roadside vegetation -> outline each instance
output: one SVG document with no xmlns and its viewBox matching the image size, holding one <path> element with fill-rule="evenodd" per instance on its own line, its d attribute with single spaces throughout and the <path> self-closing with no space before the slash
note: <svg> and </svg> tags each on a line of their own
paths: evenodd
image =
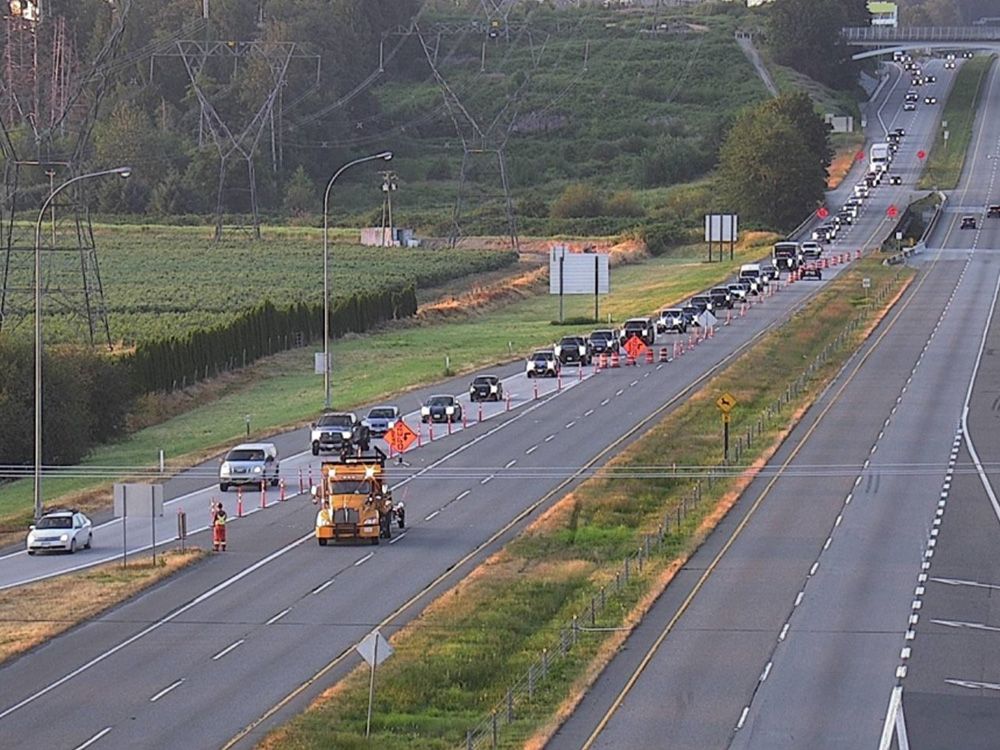
<svg viewBox="0 0 1000 750">
<path fill-rule="evenodd" d="M 173 550 L 158 554 L 156 565 L 148 556 L 137 556 L 129 560 L 126 568 L 118 561 L 86 570 L 0 591 L 0 663 L 19 655 L 122 602 L 201 559 L 205 554 L 195 547 L 185 551 Z"/>
<path fill-rule="evenodd" d="M 912 277 L 912 270 L 889 268 L 872 258 L 855 264 L 792 318 L 682 402 L 643 437 L 609 463 L 626 477 L 589 479 L 453 589 L 430 605 L 419 618 L 393 635 L 394 655 L 379 668 L 371 741 L 364 738 L 369 670 L 360 669 L 322 695 L 307 712 L 270 734 L 260 748 L 382 747 L 435 750 L 463 746 L 468 731 L 496 709 L 501 713 L 500 747 L 541 746 L 580 694 L 599 673 L 660 590 L 730 508 L 758 468 L 772 455 L 793 424 L 833 377 Z M 714 400 L 727 390 L 738 399 L 731 430 L 741 446 L 736 465 L 745 469 L 704 479 L 722 463 L 719 417 Z M 659 536 L 666 520 L 663 541 L 621 585 L 622 562 L 642 548 L 647 535 Z M 627 476 L 629 467 L 672 466 L 701 469 L 701 480 L 685 476 Z M 506 690 L 519 683 L 512 720 L 505 709 Z M 574 616 L 579 616 L 572 646 L 559 654 Z M 531 700 L 524 699 L 525 676 L 531 668 L 536 676 Z M 876 292 L 868 306 L 861 286 L 862 277 L 869 277 Z M 589 612 L 595 598 L 602 603 L 591 627 Z M 545 648 L 547 669 L 538 671 Z"/>
<path fill-rule="evenodd" d="M 948 140 L 944 139 L 944 127 L 938 130 L 923 173 L 918 184 L 919 188 L 950 190 L 957 187 L 971 143 L 974 123 L 981 95 L 991 67 L 996 59 L 995 55 L 985 56 L 981 55 L 961 64 L 942 113 L 942 120 L 948 123 Z"/>
<path fill-rule="evenodd" d="M 459 373 L 510 360 L 576 330 L 590 331 L 594 324 L 554 328 L 550 322 L 557 317 L 557 303 L 544 286 L 525 289 L 526 298 L 480 309 L 452 312 L 440 318 L 399 323 L 369 335 L 349 335 L 332 343 L 333 397 L 337 408 L 354 408 L 445 377 L 445 356 L 449 357 L 451 370 Z M 322 378 L 312 372 L 313 347 L 304 347 L 265 360 L 253 368 L 251 378 L 232 377 L 229 387 L 210 390 L 211 398 L 198 399 L 198 388 L 189 389 L 190 403 L 199 407 L 137 432 L 116 443 L 98 447 L 82 462 L 87 466 L 154 466 L 160 449 L 165 450 L 169 466 L 181 467 L 208 457 L 245 436 L 244 415 L 251 414 L 252 436 L 259 437 L 311 421 L 323 401 Z M 696 245 L 647 262 L 614 268 L 612 293 L 600 300 L 602 318 L 618 321 L 678 301 L 727 277 L 740 263 L 766 255 L 775 235 L 749 232 L 739 245 L 734 263 L 704 263 L 704 246 Z M 76 503 L 82 508 L 107 507 L 111 476 L 104 480 L 46 478 L 45 494 L 50 504 Z M 0 486 L 0 529 L 6 529 L 10 540 L 22 536 L 31 514 L 31 484 L 26 479 Z M 566 317 L 590 317 L 593 313 L 593 299 L 570 297 L 566 306 Z"/>
</svg>

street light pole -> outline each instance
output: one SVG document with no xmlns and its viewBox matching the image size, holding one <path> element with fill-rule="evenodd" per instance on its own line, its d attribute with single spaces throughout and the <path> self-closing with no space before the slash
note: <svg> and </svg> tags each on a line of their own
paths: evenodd
<svg viewBox="0 0 1000 750">
<path fill-rule="evenodd" d="M 131 172 L 131 167 L 118 167 L 118 168 L 79 175 L 68 180 L 52 190 L 40 209 L 35 229 L 34 260 L 34 365 L 35 393 L 34 414 L 35 418 L 34 433 L 34 476 L 33 485 L 34 517 L 36 521 L 42 516 L 41 476 L 42 456 L 42 291 L 41 268 L 41 235 L 42 223 L 46 212 L 57 194 L 74 183 L 88 179 L 115 174 L 127 179 Z"/>
<path fill-rule="evenodd" d="M 329 303 L 330 299 L 329 280 L 329 239 L 328 210 L 330 193 L 334 183 L 339 176 L 350 167 L 366 162 L 376 160 L 390 160 L 393 155 L 391 151 L 385 151 L 379 153 L 359 158 L 345 164 L 334 173 L 326 187 L 323 203 L 323 300 L 324 322 L 324 388 L 325 392 L 324 409 L 331 409 L 331 373 L 329 348 L 330 336 L 329 324 L 330 318 Z"/>
</svg>

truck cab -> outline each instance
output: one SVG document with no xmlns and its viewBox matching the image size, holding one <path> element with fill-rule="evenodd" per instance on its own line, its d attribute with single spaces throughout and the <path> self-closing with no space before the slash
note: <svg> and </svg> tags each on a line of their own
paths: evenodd
<svg viewBox="0 0 1000 750">
<path fill-rule="evenodd" d="M 320 485 L 311 489 L 315 502 L 324 502 L 316 520 L 315 535 L 319 546 L 340 542 L 367 542 L 376 546 L 381 538 L 390 538 L 393 518 L 399 528 L 405 528 L 403 504 L 394 505 L 390 488 L 385 482 L 386 455 L 376 447 L 372 453 L 353 456 L 344 456 L 338 461 L 324 461 L 321 466 Z"/>
<path fill-rule="evenodd" d="M 772 258 L 775 266 L 780 270 L 784 270 L 791 271 L 796 269 L 800 262 L 800 247 L 798 242 L 789 241 L 775 243 L 773 247 L 772 254 Z"/>
</svg>

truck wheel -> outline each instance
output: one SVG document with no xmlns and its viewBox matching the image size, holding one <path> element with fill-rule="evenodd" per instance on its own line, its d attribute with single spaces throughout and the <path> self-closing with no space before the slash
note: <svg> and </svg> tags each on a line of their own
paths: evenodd
<svg viewBox="0 0 1000 750">
<path fill-rule="evenodd" d="M 227 492 L 229 487 L 229 483 L 220 482 L 219 488 L 220 487 L 220 492 Z"/>
<path fill-rule="evenodd" d="M 361 444 L 361 448 L 362 452 L 367 453 L 371 447 L 371 443 L 367 440 Z"/>
<path fill-rule="evenodd" d="M 318 456 L 320 451 L 319 449 L 319 445 L 315 443 L 314 443 L 311 448 L 313 457 L 314 456 Z"/>
<path fill-rule="evenodd" d="M 319 546 L 326 546 L 328 541 L 324 538 L 319 538 L 317 539 Z"/>
</svg>

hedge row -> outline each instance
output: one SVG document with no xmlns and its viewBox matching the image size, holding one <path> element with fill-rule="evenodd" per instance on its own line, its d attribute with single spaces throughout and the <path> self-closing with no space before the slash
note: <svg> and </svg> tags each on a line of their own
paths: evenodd
<svg viewBox="0 0 1000 750">
<path fill-rule="evenodd" d="M 224 371 L 236 369 L 277 351 L 303 345 L 323 335 L 323 305 L 299 303 L 279 310 L 268 300 L 227 323 L 184 336 L 139 343 L 129 362 L 138 392 L 172 391 Z M 412 285 L 402 288 L 359 293 L 334 301 L 330 311 L 330 333 L 334 338 L 350 332 L 361 333 L 387 321 L 413 316 L 417 312 L 416 288 Z"/>
</svg>

